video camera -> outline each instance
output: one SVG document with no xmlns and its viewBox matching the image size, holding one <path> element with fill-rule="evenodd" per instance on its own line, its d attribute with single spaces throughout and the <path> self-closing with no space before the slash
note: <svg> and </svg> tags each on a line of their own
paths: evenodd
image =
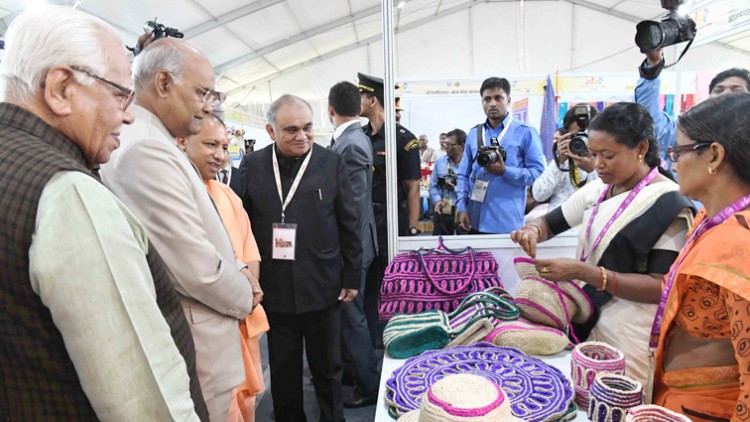
<svg viewBox="0 0 750 422">
<path fill-rule="evenodd" d="M 577 104 L 574 108 L 574 120 L 580 130 L 572 137 L 568 146 L 571 153 L 577 156 L 588 156 L 588 131 L 587 129 L 590 123 L 591 118 L 589 105 L 585 103 Z"/>
<path fill-rule="evenodd" d="M 654 50 L 668 46 L 684 42 L 688 42 L 692 43 L 697 33 L 695 22 L 689 17 L 678 14 L 677 10 L 685 0 L 661 0 L 662 7 L 670 12 L 659 22 L 651 21 L 643 21 L 637 24 L 636 29 L 635 43 L 643 54 Z M 690 45 L 689 43 L 682 55 L 686 52 Z"/>
<path fill-rule="evenodd" d="M 152 35 L 144 39 L 142 37 L 138 39 L 138 41 L 134 47 L 127 47 L 134 55 L 138 55 L 143 49 L 147 45 L 154 41 L 163 38 L 170 37 L 182 39 L 185 35 L 175 28 L 167 27 L 163 24 L 156 22 L 157 18 L 146 22 L 143 27 L 144 33 Z"/>
<path fill-rule="evenodd" d="M 484 146 L 480 147 L 476 160 L 481 167 L 485 167 L 494 163 L 500 158 L 505 162 L 507 155 L 505 148 L 499 145 L 499 143 L 496 137 L 490 137 L 490 146 Z"/>
</svg>

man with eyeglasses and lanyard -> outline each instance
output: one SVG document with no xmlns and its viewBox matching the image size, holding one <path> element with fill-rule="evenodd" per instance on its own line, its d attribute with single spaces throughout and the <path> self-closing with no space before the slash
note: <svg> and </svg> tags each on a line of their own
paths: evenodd
<svg viewBox="0 0 750 422">
<path fill-rule="evenodd" d="M 268 109 L 266 130 L 274 143 L 244 157 L 239 170 L 241 199 L 251 221 L 261 257 L 260 276 L 265 295 L 263 303 L 271 329 L 268 334 L 269 361 L 275 422 L 297 422 L 306 420 L 303 397 L 303 344 L 308 361 L 320 413 L 319 422 L 340 422 L 344 420 L 342 386 L 340 303 L 350 303 L 358 294 L 362 272 L 362 246 L 358 225 L 357 204 L 354 200 L 347 165 L 344 158 L 336 152 L 316 145 L 313 139 L 313 114 L 311 106 L 302 98 L 286 94 L 274 101 Z"/>
<path fill-rule="evenodd" d="M 429 191 L 434 207 L 433 219 L 434 223 L 433 235 L 442 235 L 465 234 L 461 229 L 456 230 L 455 220 L 456 212 L 456 175 L 463 156 L 467 134 L 462 129 L 455 129 L 444 135 L 441 147 L 446 151 L 446 155 L 437 158 L 434 164 Z"/>
<path fill-rule="evenodd" d="M 261 292 L 259 282 L 243 262 L 237 261 L 226 230 L 199 174 L 186 155 L 178 148 L 176 138 L 200 133 L 202 121 L 212 113 L 212 102 L 221 98 L 214 90 L 215 71 L 206 57 L 183 41 L 174 39 L 160 39 L 150 44 L 135 59 L 132 70 L 137 94 L 133 108 L 137 122 L 124 130 L 120 138 L 123 144 L 101 170 L 103 180 L 146 226 L 153 243 L 170 270 L 194 339 L 198 372 L 203 393 L 212 421 L 226 421 L 233 389 L 245 380 L 238 325 L 256 306 Z"/>
</svg>

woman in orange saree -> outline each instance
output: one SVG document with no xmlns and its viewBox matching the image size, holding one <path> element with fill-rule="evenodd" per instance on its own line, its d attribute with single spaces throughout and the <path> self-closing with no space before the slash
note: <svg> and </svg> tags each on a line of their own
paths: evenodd
<svg viewBox="0 0 750 422">
<path fill-rule="evenodd" d="M 750 421 L 750 274 L 750 140 L 750 94 L 730 94 L 709 99 L 692 108 L 680 117 L 677 135 L 677 145 L 668 150 L 677 172 L 681 193 L 703 203 L 704 207 L 697 216 L 687 242 L 664 281 L 662 295 L 652 331 L 651 349 L 654 356 L 654 403 L 686 415 L 693 421 Z"/>
</svg>

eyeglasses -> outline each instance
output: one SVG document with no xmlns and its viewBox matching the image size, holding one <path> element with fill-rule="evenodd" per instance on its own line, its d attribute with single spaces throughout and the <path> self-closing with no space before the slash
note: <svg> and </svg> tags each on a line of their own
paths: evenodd
<svg viewBox="0 0 750 422">
<path fill-rule="evenodd" d="M 669 147 L 667 151 L 668 158 L 673 162 L 676 163 L 682 153 L 687 152 L 692 152 L 711 145 L 711 143 L 707 142 L 700 142 L 686 145 Z"/>
<path fill-rule="evenodd" d="M 440 143 L 440 144 L 443 148 L 447 148 L 458 145 L 456 144 L 458 143 Z"/>
<path fill-rule="evenodd" d="M 217 101 L 220 103 L 224 102 L 226 98 L 226 94 L 225 93 L 206 88 L 197 88 L 198 93 L 202 95 L 201 101 L 204 103 L 213 103 Z"/>
<path fill-rule="evenodd" d="M 75 71 L 83 73 L 88 76 L 98 81 L 113 87 L 119 91 L 124 95 L 122 98 L 121 110 L 124 111 L 130 106 L 134 99 L 135 91 L 101 77 L 87 70 L 74 65 L 69 67 Z"/>
</svg>

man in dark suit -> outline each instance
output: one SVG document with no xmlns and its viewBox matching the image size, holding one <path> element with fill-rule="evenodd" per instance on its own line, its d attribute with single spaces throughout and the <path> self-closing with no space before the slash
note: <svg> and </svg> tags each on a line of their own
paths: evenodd
<svg viewBox="0 0 750 422">
<path fill-rule="evenodd" d="M 240 184 L 239 173 L 239 169 L 233 166 L 231 157 L 228 152 L 226 155 L 226 161 L 221 169 L 216 175 L 216 180 L 224 184 L 229 186 L 235 193 L 239 195 Z"/>
<path fill-rule="evenodd" d="M 372 151 L 369 140 L 361 128 L 359 117 L 361 109 L 361 101 L 358 87 L 350 82 L 339 82 L 330 89 L 328 99 L 328 109 L 329 117 L 336 128 L 333 137 L 333 143 L 331 150 L 343 155 L 351 184 L 359 222 L 358 226 L 362 244 L 362 272 L 358 291 L 363 291 L 368 268 L 377 253 L 376 227 L 372 205 Z M 377 360 L 371 340 L 363 305 L 363 295 L 359 294 L 351 303 L 342 305 L 342 340 L 350 358 L 352 368 L 358 382 L 352 396 L 343 401 L 345 407 L 361 407 L 376 404 L 379 382 L 379 372 L 377 368 Z"/>
<path fill-rule="evenodd" d="M 244 158 L 239 170 L 241 198 L 251 221 L 261 255 L 260 283 L 265 295 L 263 301 L 271 328 L 268 334 L 272 394 L 276 421 L 306 421 L 303 406 L 302 375 L 303 340 L 320 410 L 320 421 L 339 422 L 343 420 L 340 302 L 348 303 L 355 298 L 360 284 L 362 267 L 362 248 L 358 228 L 358 217 L 345 162 L 341 156 L 313 143 L 312 109 L 304 99 L 286 94 L 271 104 L 266 129 L 275 143 Z"/>
</svg>

